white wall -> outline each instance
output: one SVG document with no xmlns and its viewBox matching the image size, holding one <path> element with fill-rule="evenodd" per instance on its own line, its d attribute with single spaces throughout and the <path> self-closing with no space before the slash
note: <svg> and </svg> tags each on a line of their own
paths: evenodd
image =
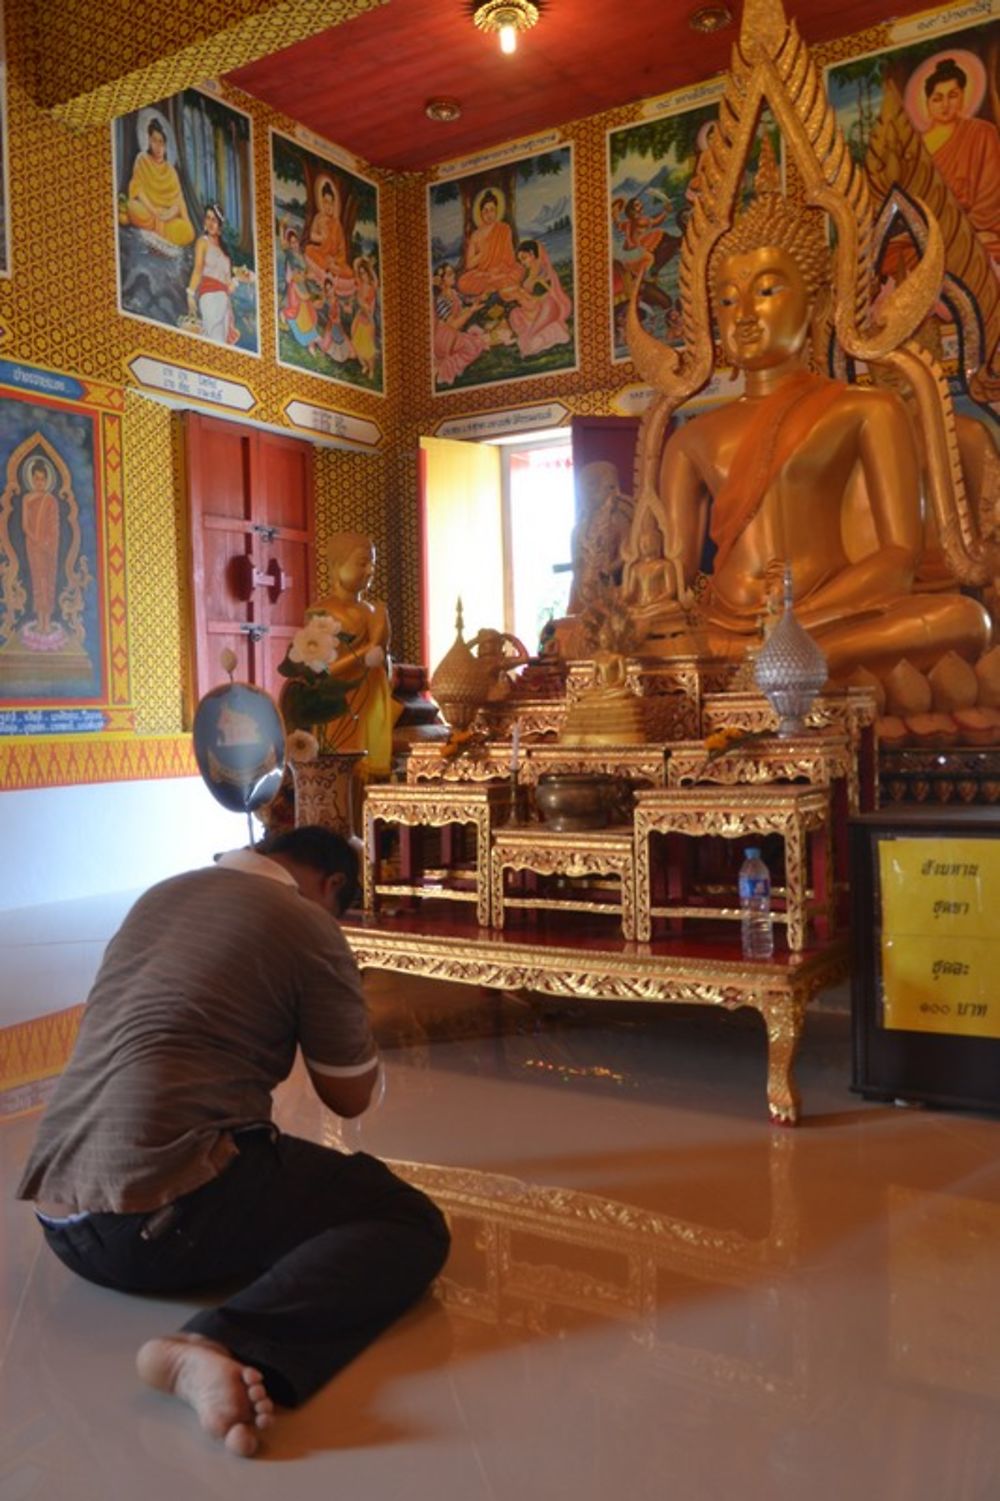
<svg viewBox="0 0 1000 1501">
<path fill-rule="evenodd" d="M 207 863 L 216 852 L 248 843 L 247 818 L 221 808 L 198 777 L 5 792 L 0 793 L 0 911 L 144 887 L 170 875 Z"/>
</svg>

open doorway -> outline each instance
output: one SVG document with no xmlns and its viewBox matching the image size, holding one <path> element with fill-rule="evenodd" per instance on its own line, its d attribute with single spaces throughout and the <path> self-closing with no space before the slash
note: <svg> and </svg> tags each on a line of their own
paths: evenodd
<svg viewBox="0 0 1000 1501">
<path fill-rule="evenodd" d="M 571 580 L 570 543 L 574 520 L 573 462 L 568 430 L 500 443 L 421 439 L 423 648 L 425 662 L 432 671 L 454 641 L 456 601 L 461 599 L 466 641 L 486 626 L 518 635 L 530 652 L 536 652 L 540 629 L 549 618 L 565 613 Z"/>
<path fill-rule="evenodd" d="M 547 621 L 567 614 L 572 578 L 572 534 L 582 510 L 577 485 L 583 470 L 597 461 L 613 465 L 621 490 L 630 488 L 638 426 L 637 419 L 607 416 L 574 416 L 571 426 L 536 433 L 475 442 L 435 438 L 421 439 L 421 488 L 423 660 L 432 671 L 454 641 L 456 600 L 461 596 L 466 641 L 486 626 L 517 635 L 531 654 L 537 651 L 540 633 Z"/>
</svg>

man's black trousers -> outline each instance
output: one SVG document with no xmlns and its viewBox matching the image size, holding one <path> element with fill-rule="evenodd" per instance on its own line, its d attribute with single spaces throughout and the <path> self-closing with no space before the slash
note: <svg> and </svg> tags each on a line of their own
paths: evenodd
<svg viewBox="0 0 1000 1501">
<path fill-rule="evenodd" d="M 244 1284 L 218 1307 L 197 1313 L 183 1327 L 222 1344 L 242 1363 L 260 1369 L 272 1398 L 288 1407 L 300 1404 L 356 1355 L 418 1298 L 443 1266 L 450 1240 L 441 1211 L 423 1194 L 395 1176 L 382 1162 L 364 1153 L 348 1155 L 264 1127 L 237 1134 L 239 1155 L 216 1179 L 154 1214 L 95 1213 L 80 1222 L 44 1229 L 50 1247 L 74 1273 L 101 1285 L 136 1293 L 175 1293 L 237 1282 Z"/>
</svg>

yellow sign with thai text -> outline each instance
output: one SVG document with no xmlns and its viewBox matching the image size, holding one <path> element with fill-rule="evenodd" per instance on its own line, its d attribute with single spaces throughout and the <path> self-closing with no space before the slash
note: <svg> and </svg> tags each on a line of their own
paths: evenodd
<svg viewBox="0 0 1000 1501">
<path fill-rule="evenodd" d="M 991 838 L 884 839 L 878 846 L 882 907 L 882 940 L 883 1019 L 885 1028 L 1000 1038 L 1000 944 L 997 940 L 996 914 L 1000 908 L 1000 844 Z"/>
</svg>

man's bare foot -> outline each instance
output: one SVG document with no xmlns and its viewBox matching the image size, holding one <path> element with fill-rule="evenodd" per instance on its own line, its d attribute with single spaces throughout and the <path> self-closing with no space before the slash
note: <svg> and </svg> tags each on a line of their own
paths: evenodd
<svg viewBox="0 0 1000 1501">
<path fill-rule="evenodd" d="M 258 1431 L 272 1425 L 274 1409 L 260 1373 L 251 1367 L 242 1366 L 224 1347 L 196 1334 L 180 1334 L 147 1341 L 138 1352 L 136 1363 L 138 1374 L 150 1386 L 178 1397 L 193 1408 L 204 1430 L 223 1441 L 230 1451 L 244 1457 L 251 1457 L 258 1448 Z"/>
</svg>

